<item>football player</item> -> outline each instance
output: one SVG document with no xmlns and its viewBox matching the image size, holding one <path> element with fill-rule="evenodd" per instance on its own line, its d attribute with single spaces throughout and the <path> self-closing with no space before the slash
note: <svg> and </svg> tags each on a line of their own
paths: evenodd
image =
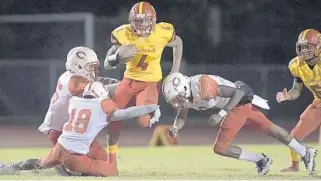
<svg viewBox="0 0 321 181">
<path fill-rule="evenodd" d="M 258 129 L 262 132 L 275 138 L 292 149 L 301 156 L 310 174 L 314 173 L 316 149 L 312 148 L 308 148 L 299 143 L 295 138 L 288 134 L 286 130 L 272 123 L 258 108 L 269 109 L 269 105 L 267 104 L 267 100 L 261 98 L 253 93 L 252 89 L 247 85 L 240 81 L 233 83 L 216 75 L 197 75 L 190 77 L 185 76 L 180 73 L 172 73 L 164 79 L 162 90 L 167 102 L 171 104 L 175 108 L 179 109 L 178 115 L 169 131 L 170 136 L 176 136 L 178 130 L 182 129 L 187 117 L 188 109 L 205 110 L 215 108 L 222 109 L 216 114 L 211 115 L 209 122 L 213 125 L 221 124 L 219 132 L 213 149 L 215 153 L 223 156 L 252 162 L 256 164 L 259 175 L 264 175 L 269 171 L 272 160 L 264 154 L 259 154 L 250 152 L 231 143 L 233 139 L 240 129 L 245 125 Z"/>
<path fill-rule="evenodd" d="M 45 134 L 47 134 L 53 145 L 57 144 L 57 140 L 61 133 L 64 123 L 68 121 L 68 108 L 69 100 L 72 96 L 76 95 L 80 95 L 83 91 L 85 86 L 91 81 L 98 80 L 107 84 L 113 83 L 118 80 L 101 77 L 98 77 L 99 73 L 99 61 L 95 52 L 91 49 L 87 47 L 75 47 L 68 52 L 67 57 L 66 66 L 66 70 L 59 78 L 57 82 L 56 90 L 51 99 L 49 107 L 45 117 L 44 121 L 38 129 Z M 62 169 L 57 169 L 58 172 L 64 172 L 60 170 Z"/>
<path fill-rule="evenodd" d="M 50 168 L 59 164 L 61 164 L 74 173 L 81 173 L 87 176 L 113 176 L 118 175 L 118 171 L 116 165 L 108 162 L 108 157 L 106 151 L 93 142 L 100 131 L 107 126 L 110 122 L 115 121 L 134 118 L 144 114 L 150 113 L 154 115 L 151 120 L 152 123 L 157 122 L 160 116 L 159 106 L 155 104 L 131 107 L 126 109 L 118 109 L 117 106 L 110 97 L 109 92 L 101 82 L 92 82 L 87 84 L 83 93 L 83 97 L 73 96 L 69 101 L 69 106 L 68 110 L 69 116 L 69 121 L 64 124 L 61 136 L 58 139 L 58 141 L 49 153 L 36 163 L 35 168 L 42 169 Z M 101 150 L 98 152 L 94 150 Z"/>
<path fill-rule="evenodd" d="M 278 92 L 276 95 L 276 99 L 279 103 L 284 101 L 293 100 L 297 99 L 300 95 L 303 84 L 311 91 L 314 97 L 313 101 L 305 110 L 301 115 L 299 120 L 295 128 L 291 131 L 291 135 L 297 139 L 301 141 L 313 131 L 320 127 L 321 122 L 320 118 L 321 112 L 321 63 L 320 59 L 321 45 L 321 35 L 319 31 L 312 29 L 305 29 L 299 36 L 296 45 L 296 50 L 297 56 L 291 60 L 288 67 L 289 67 L 291 73 L 294 78 L 292 89 L 288 91 L 285 87 L 282 92 Z M 293 150 L 290 150 L 290 154 L 292 159 L 292 163 L 290 167 L 280 170 L 283 172 L 299 172 L 299 167 L 300 155 L 296 154 Z"/>
<path fill-rule="evenodd" d="M 183 44 L 181 38 L 175 34 L 174 28 L 172 24 L 164 22 L 156 23 L 156 12 L 153 6 L 147 2 L 139 2 L 132 7 L 129 13 L 129 23 L 121 26 L 112 31 L 111 36 L 112 47 L 108 50 L 104 64 L 106 69 L 114 68 L 120 63 L 126 63 L 126 69 L 124 76 L 115 92 L 115 101 L 119 108 L 124 108 L 133 105 L 131 101 L 135 100 L 134 104 L 139 105 L 158 104 L 159 86 L 162 76 L 161 64 L 160 64 L 162 53 L 165 47 L 173 47 L 173 64 L 171 72 L 178 72 L 179 70 L 183 49 Z M 118 140 L 121 127 L 121 122 L 112 122 L 108 128 L 110 128 L 109 132 L 108 149 L 110 161 L 116 162 L 116 156 Z M 147 114 L 139 117 L 137 122 L 140 127 L 148 127 L 151 116 Z"/>
<path fill-rule="evenodd" d="M 80 95 L 83 91 L 85 86 L 90 82 L 96 79 L 99 72 L 99 61 L 95 52 L 89 48 L 85 47 L 75 47 L 68 52 L 66 64 L 66 70 L 59 78 L 57 82 L 56 90 L 51 99 L 50 104 L 43 123 L 40 125 L 39 130 L 44 133 L 47 134 L 53 145 L 56 145 L 57 139 L 61 133 L 64 123 L 68 121 L 68 106 L 69 100 L 72 96 L 76 95 Z M 103 82 L 110 83 L 114 82 L 114 80 L 107 80 L 106 78 L 98 77 L 99 80 Z"/>
</svg>

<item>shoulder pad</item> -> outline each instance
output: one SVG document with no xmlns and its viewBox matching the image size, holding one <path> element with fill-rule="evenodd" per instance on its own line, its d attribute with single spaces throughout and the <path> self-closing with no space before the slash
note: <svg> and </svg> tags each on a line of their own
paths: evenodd
<svg viewBox="0 0 321 181">
<path fill-rule="evenodd" d="M 128 30 L 129 26 L 128 24 L 124 24 L 126 25 L 122 25 L 114 29 L 111 33 L 111 42 L 114 44 L 120 44 L 122 43 L 122 39 L 123 39 L 125 35 L 127 30 Z"/>
<path fill-rule="evenodd" d="M 298 65 L 300 60 L 298 59 L 300 58 L 296 57 L 294 58 L 289 62 L 288 67 L 290 67 L 288 68 L 293 67 Z"/>
</svg>

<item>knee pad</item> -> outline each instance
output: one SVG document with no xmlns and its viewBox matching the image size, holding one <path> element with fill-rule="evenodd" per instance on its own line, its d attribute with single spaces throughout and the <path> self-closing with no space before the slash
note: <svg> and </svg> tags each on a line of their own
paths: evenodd
<svg viewBox="0 0 321 181">
<path fill-rule="evenodd" d="M 220 154 L 220 155 L 225 153 L 228 147 L 228 145 L 220 144 L 221 143 L 216 143 L 214 146 L 213 150 L 216 154 Z"/>
<path fill-rule="evenodd" d="M 62 133 L 62 131 L 53 130 L 49 130 L 48 133 L 48 137 L 51 141 L 54 146 L 56 144 L 59 137 Z"/>
<path fill-rule="evenodd" d="M 137 121 L 137 124 L 142 128 L 148 127 L 149 126 L 149 122 L 151 118 L 152 117 L 148 114 L 146 115 L 140 116 Z"/>
<path fill-rule="evenodd" d="M 235 83 L 236 87 L 242 90 L 245 94 L 241 100 L 240 99 L 240 104 L 246 104 L 251 102 L 253 98 L 254 94 L 254 92 L 252 88 L 245 83 L 241 81 L 236 81 Z"/>
</svg>

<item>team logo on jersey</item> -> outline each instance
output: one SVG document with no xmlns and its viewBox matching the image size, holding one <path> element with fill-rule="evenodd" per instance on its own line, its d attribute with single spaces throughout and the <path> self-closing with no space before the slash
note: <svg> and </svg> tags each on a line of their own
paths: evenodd
<svg viewBox="0 0 321 181">
<path fill-rule="evenodd" d="M 165 26 L 167 27 L 162 26 L 162 29 L 170 31 L 171 30 L 173 29 L 169 26 Z"/>
</svg>

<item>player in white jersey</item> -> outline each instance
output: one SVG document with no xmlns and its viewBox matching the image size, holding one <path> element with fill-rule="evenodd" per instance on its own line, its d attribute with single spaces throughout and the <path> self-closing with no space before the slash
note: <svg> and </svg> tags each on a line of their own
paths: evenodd
<svg viewBox="0 0 321 181">
<path fill-rule="evenodd" d="M 68 109 L 69 99 L 74 95 L 78 95 L 82 93 L 85 86 L 91 81 L 97 78 L 99 71 L 99 62 L 97 56 L 95 52 L 89 48 L 85 47 L 75 47 L 69 51 L 67 57 L 66 66 L 66 70 L 59 78 L 57 82 L 56 90 L 51 99 L 50 104 L 43 123 L 39 128 L 40 131 L 48 135 L 49 139 L 52 141 L 53 145 L 55 145 L 59 136 L 61 133 L 64 123 L 68 121 Z M 110 79 L 106 78 L 98 77 L 99 81 L 106 83 L 111 83 L 115 81 L 115 79 Z"/>
<path fill-rule="evenodd" d="M 95 78 L 99 67 L 99 62 L 96 53 L 92 50 L 86 47 L 75 47 L 69 51 L 67 56 L 66 67 L 66 71 L 59 78 L 57 82 L 56 90 L 51 99 L 50 104 L 43 123 L 39 128 L 40 131 L 48 135 L 49 138 L 52 142 L 55 146 L 57 139 L 61 133 L 64 123 L 68 121 L 68 108 L 69 100 L 73 95 L 77 95 L 81 93 L 86 85 Z"/>
<path fill-rule="evenodd" d="M 256 164 L 259 175 L 264 175 L 269 171 L 272 161 L 270 158 L 263 154 L 258 154 L 249 152 L 231 143 L 234 137 L 244 125 L 259 129 L 264 133 L 268 134 L 294 150 L 301 156 L 310 174 L 314 173 L 316 149 L 312 148 L 308 148 L 299 143 L 282 128 L 272 123 L 258 108 L 269 109 L 269 106 L 266 100 L 254 94 L 251 88 L 243 82 L 239 81 L 233 83 L 221 77 L 212 75 L 204 75 L 204 74 L 188 77 L 180 73 L 173 73 L 164 78 L 162 90 L 167 102 L 173 105 L 173 107 L 179 109 L 178 115 L 174 121 L 172 128 L 169 131 L 170 136 L 175 137 L 180 129 L 182 129 L 187 118 L 188 109 L 205 110 L 215 108 L 221 109 L 218 113 L 210 116 L 209 123 L 215 125 L 221 123 L 220 128 L 214 147 L 214 152 L 222 156 L 229 157 L 252 162 Z"/>
<path fill-rule="evenodd" d="M 116 104 L 110 97 L 109 92 L 101 82 L 92 82 L 87 84 L 83 93 L 83 97 L 73 96 L 69 101 L 69 105 L 68 109 L 69 115 L 69 121 L 64 124 L 62 133 L 58 139 L 58 142 L 50 152 L 40 160 L 37 160 L 36 166 L 32 166 L 39 169 L 50 168 L 59 164 L 61 164 L 73 172 L 82 173 L 88 176 L 114 176 L 118 174 L 116 164 L 109 163 L 107 159 L 107 152 L 100 148 L 101 152 L 96 152 L 97 146 L 93 141 L 101 130 L 107 126 L 110 122 L 129 119 L 150 113 L 154 115 L 149 123 L 151 125 L 158 121 L 160 116 L 159 106 L 155 104 L 140 106 L 136 106 L 125 109 L 118 109 Z"/>
<path fill-rule="evenodd" d="M 72 96 L 81 94 L 85 86 L 90 82 L 94 80 L 97 80 L 107 84 L 116 82 L 116 79 L 112 79 L 103 77 L 98 77 L 99 71 L 99 62 L 96 54 L 91 48 L 79 46 L 71 49 L 67 55 L 66 67 L 66 71 L 60 76 L 57 82 L 56 90 L 51 99 L 49 107 L 45 117 L 44 121 L 39 128 L 40 131 L 47 134 L 53 145 L 57 144 L 57 140 L 60 135 L 62 131 L 63 126 L 68 120 L 68 108 L 69 100 Z M 63 175 L 69 174 L 61 167 L 56 168 L 58 174 Z M 24 165 L 22 163 L 21 166 L 17 163 L 16 169 L 23 169 Z M 36 159 L 31 159 L 27 163 L 32 163 Z"/>
</svg>

